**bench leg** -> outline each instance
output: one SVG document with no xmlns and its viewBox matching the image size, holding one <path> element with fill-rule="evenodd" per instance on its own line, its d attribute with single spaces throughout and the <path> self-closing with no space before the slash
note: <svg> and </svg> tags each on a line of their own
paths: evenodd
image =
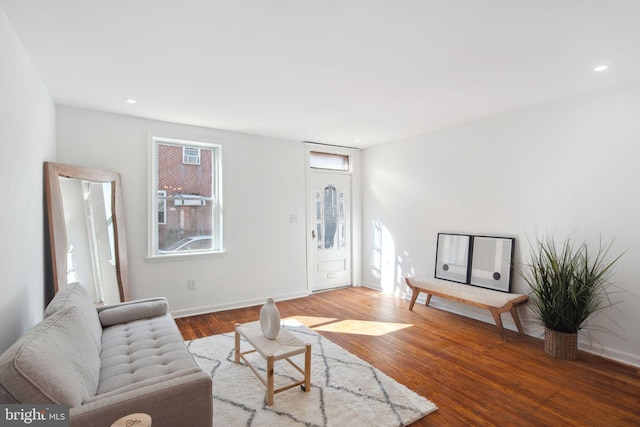
<svg viewBox="0 0 640 427">
<path fill-rule="evenodd" d="M 495 309 L 490 309 L 491 313 L 502 337 L 503 341 L 507 341 L 506 335 L 503 326 L 501 319 L 500 313 Z"/>
<path fill-rule="evenodd" d="M 419 294 L 421 292 L 417 289 L 419 288 L 412 287 L 412 295 L 410 303 L 409 310 L 412 310 Z"/>
<path fill-rule="evenodd" d="M 519 333 L 522 335 L 524 335 L 523 329 L 521 324 L 517 310 L 517 305 L 516 307 L 515 305 L 511 307 L 510 312 L 515 323 Z"/>
<path fill-rule="evenodd" d="M 413 291 L 410 303 L 409 310 L 412 310 L 414 306 L 420 291 L 418 288 L 412 288 Z M 430 302 L 432 295 L 430 294 L 426 294 L 426 297 L 425 306 L 428 306 Z"/>
</svg>

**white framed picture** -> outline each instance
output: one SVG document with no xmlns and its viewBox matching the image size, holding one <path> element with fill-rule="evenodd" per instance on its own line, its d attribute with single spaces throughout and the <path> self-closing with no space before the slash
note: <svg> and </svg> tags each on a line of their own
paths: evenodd
<svg viewBox="0 0 640 427">
<path fill-rule="evenodd" d="M 471 243 L 471 235 L 438 233 L 437 242 L 435 277 L 438 278 L 463 283 L 468 283 L 469 273 L 469 258 Z"/>
<path fill-rule="evenodd" d="M 506 237 L 478 236 L 473 237 L 470 277 L 469 284 L 510 293 L 512 270 L 512 261 L 515 243 L 515 239 Z"/>
</svg>

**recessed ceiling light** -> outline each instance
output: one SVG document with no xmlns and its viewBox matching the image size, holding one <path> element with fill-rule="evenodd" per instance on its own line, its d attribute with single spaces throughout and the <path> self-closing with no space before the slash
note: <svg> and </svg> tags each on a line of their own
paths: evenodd
<svg viewBox="0 0 640 427">
<path fill-rule="evenodd" d="M 359 141 L 360 143 L 360 139 L 355 139 L 354 142 L 358 143 Z"/>
<path fill-rule="evenodd" d="M 126 102 L 130 104 L 136 104 L 137 101 L 134 99 L 130 98 L 126 98 L 125 101 Z"/>
<path fill-rule="evenodd" d="M 600 72 L 605 70 L 609 67 L 606 65 L 598 65 L 600 66 L 596 66 L 594 69 L 595 72 Z"/>
</svg>

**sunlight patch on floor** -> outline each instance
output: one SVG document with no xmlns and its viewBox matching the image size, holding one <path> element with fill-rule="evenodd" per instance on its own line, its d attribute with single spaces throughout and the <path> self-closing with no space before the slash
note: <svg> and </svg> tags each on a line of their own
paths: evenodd
<svg viewBox="0 0 640 427">
<path fill-rule="evenodd" d="M 305 326 L 317 331 L 334 332 L 375 336 L 380 336 L 414 326 L 411 324 L 369 321 L 351 319 L 341 320 L 335 318 L 331 318 L 308 316 L 292 316 L 281 320 L 282 324 L 288 326 Z"/>
<path fill-rule="evenodd" d="M 292 316 L 281 320 L 282 324 L 289 326 L 299 326 L 303 325 L 313 329 L 315 327 L 321 325 L 338 321 L 340 319 L 334 318 L 330 318 L 307 316 Z"/>
<path fill-rule="evenodd" d="M 413 326 L 412 324 L 408 324 L 387 322 L 381 322 L 367 321 L 348 319 L 318 326 L 312 329 L 317 331 L 336 332 L 374 336 L 380 336 Z"/>
</svg>

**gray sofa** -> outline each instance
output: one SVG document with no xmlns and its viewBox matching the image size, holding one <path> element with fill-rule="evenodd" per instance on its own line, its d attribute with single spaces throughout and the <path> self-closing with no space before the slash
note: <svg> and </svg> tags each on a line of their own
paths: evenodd
<svg viewBox="0 0 640 427">
<path fill-rule="evenodd" d="M 46 308 L 43 321 L 36 325 L 0 356 L 0 403 L 65 404 L 70 406 L 70 426 L 109 426 L 125 415 L 142 412 L 151 415 L 153 427 L 197 426 L 212 427 L 212 382 L 210 376 L 201 371 L 186 348 L 181 335 L 168 310 L 166 298 L 158 298 L 127 302 L 108 306 L 94 307 L 84 287 L 77 282 L 62 289 Z"/>
</svg>

